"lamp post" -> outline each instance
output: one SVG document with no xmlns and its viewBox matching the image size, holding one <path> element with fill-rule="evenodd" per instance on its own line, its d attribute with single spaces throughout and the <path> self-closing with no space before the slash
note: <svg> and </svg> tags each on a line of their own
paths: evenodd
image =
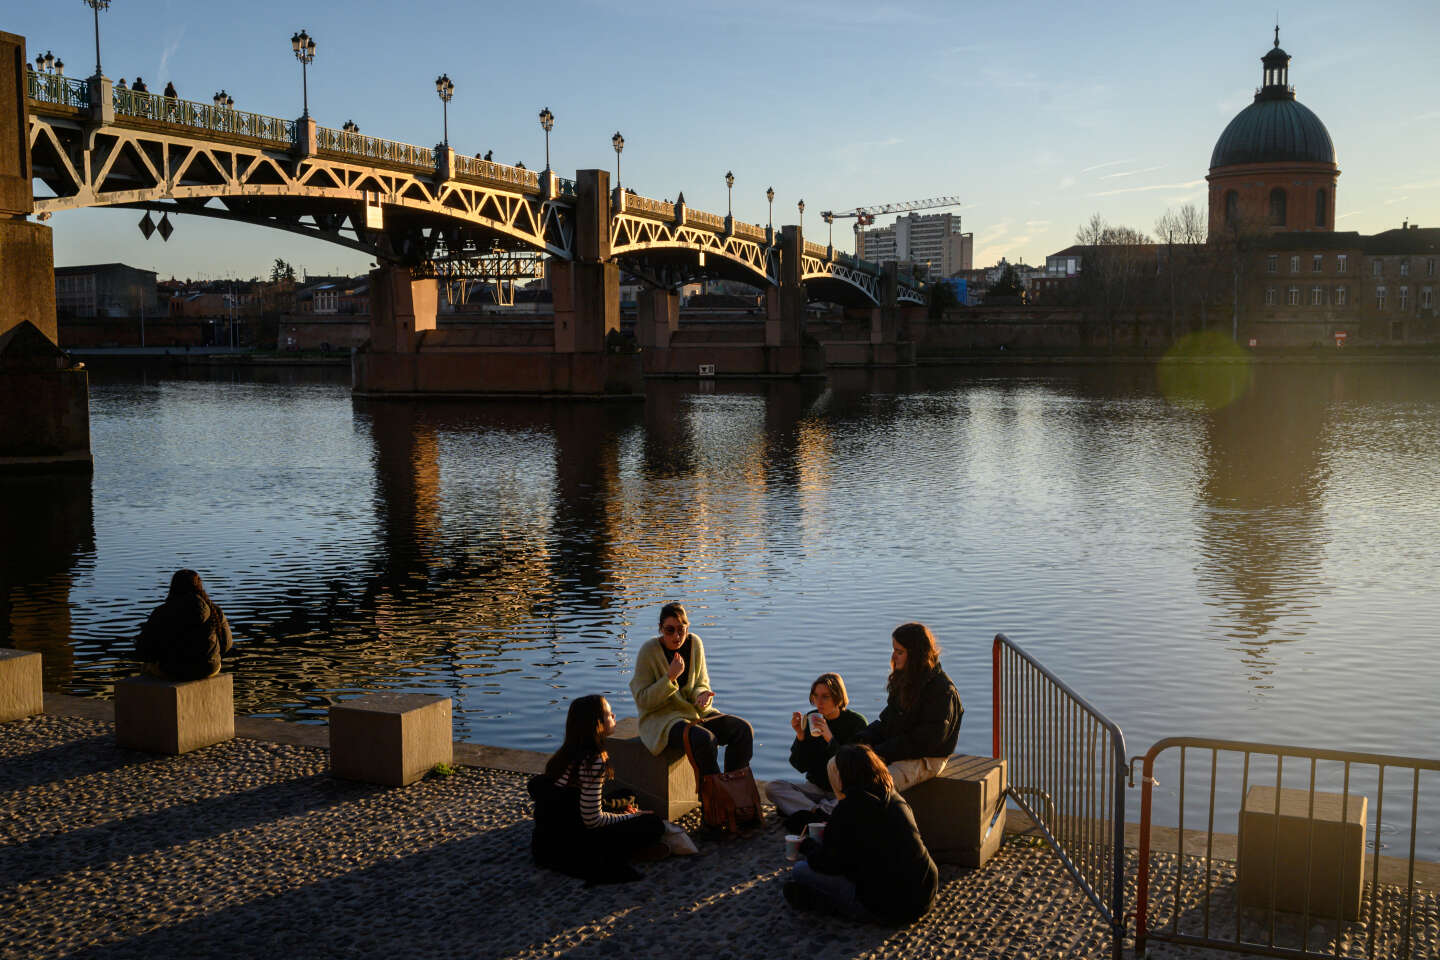
<svg viewBox="0 0 1440 960">
<path fill-rule="evenodd" d="M 98 16 L 101 9 L 108 9 L 111 0 L 82 0 L 94 11 L 95 29 L 96 61 L 95 77 L 102 77 Z"/>
<path fill-rule="evenodd" d="M 316 41 L 303 29 L 292 36 L 292 50 L 296 58 L 302 64 L 302 89 L 303 103 L 302 118 L 308 119 L 308 65 L 315 59 Z"/>
<path fill-rule="evenodd" d="M 767 201 L 769 206 L 768 223 L 769 230 L 773 231 L 773 204 L 775 193 L 772 187 L 768 187 L 766 193 Z"/>
<path fill-rule="evenodd" d="M 833 248 L 833 226 L 834 218 L 832 213 L 822 213 L 822 218 L 828 226 L 829 230 L 828 240 L 829 246 Z"/>
<path fill-rule="evenodd" d="M 545 169 L 548 173 L 550 167 L 549 136 L 554 124 L 554 116 L 547 106 L 539 112 L 539 121 L 545 134 L 545 150 L 546 162 Z"/>
<path fill-rule="evenodd" d="M 612 137 L 612 146 L 616 154 L 617 166 L 616 189 L 619 190 L 621 186 L 621 175 L 620 156 L 624 146 L 625 141 L 621 133 L 617 131 Z"/>
<path fill-rule="evenodd" d="M 733 216 L 732 199 L 732 193 L 735 180 L 733 172 L 728 171 L 725 175 L 725 180 L 727 187 L 727 217 Z"/>
<path fill-rule="evenodd" d="M 444 123 L 442 144 L 448 148 L 448 104 L 453 97 L 454 85 L 446 73 L 436 78 L 435 85 L 437 94 L 442 103 L 443 123 Z"/>
<path fill-rule="evenodd" d="M 214 95 L 212 99 L 215 107 L 220 108 L 229 108 L 233 107 L 234 102 L 233 98 L 223 89 Z"/>
<path fill-rule="evenodd" d="M 797 207 L 799 214 L 801 231 L 803 236 L 804 222 L 803 218 L 805 207 L 805 203 L 802 197 L 797 203 Z"/>
</svg>

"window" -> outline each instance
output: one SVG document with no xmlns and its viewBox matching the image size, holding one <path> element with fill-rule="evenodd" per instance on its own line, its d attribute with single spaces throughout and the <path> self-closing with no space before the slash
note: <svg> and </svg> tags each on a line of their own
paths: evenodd
<svg viewBox="0 0 1440 960">
<path fill-rule="evenodd" d="M 1286 222 L 1286 194 L 1283 188 L 1273 188 L 1269 197 L 1269 220 L 1271 225 L 1285 226 Z"/>
<path fill-rule="evenodd" d="M 1271 287 L 1266 289 L 1265 294 L 1265 305 L 1272 306 L 1276 304 L 1276 292 L 1275 288 Z"/>
<path fill-rule="evenodd" d="M 1289 269 L 1292 274 L 1300 271 L 1300 257 L 1297 255 L 1291 255 L 1289 263 Z"/>
<path fill-rule="evenodd" d="M 1323 228 L 1328 224 L 1328 195 L 1324 189 L 1316 190 L 1315 201 L 1315 211 L 1314 226 Z"/>
<path fill-rule="evenodd" d="M 1335 306 L 1345 306 L 1347 303 L 1347 287 L 1341 286 L 1336 288 L 1335 295 Z"/>
<path fill-rule="evenodd" d="M 1398 307 L 1399 311 L 1403 313 L 1407 311 L 1408 307 L 1409 290 L 1408 286 L 1403 286 L 1399 288 Z"/>
<path fill-rule="evenodd" d="M 1318 273 L 1323 271 L 1323 266 L 1324 256 L 1316 254 L 1312 256 L 1312 272 Z"/>
<path fill-rule="evenodd" d="M 1268 255 L 1266 261 L 1266 273 L 1276 273 L 1278 269 L 1278 255 Z"/>
<path fill-rule="evenodd" d="M 1320 306 L 1324 304 L 1323 288 L 1319 286 L 1314 286 L 1311 290 L 1310 304 L 1313 306 Z"/>
<path fill-rule="evenodd" d="M 1231 190 L 1226 193 L 1224 202 L 1225 220 L 1227 226 L 1234 225 L 1238 217 L 1238 194 L 1235 190 Z"/>
<path fill-rule="evenodd" d="M 1293 306 L 1298 305 L 1300 301 L 1300 293 L 1299 288 L 1295 286 L 1288 287 L 1287 296 L 1287 304 Z"/>
<path fill-rule="evenodd" d="M 1399 276 L 1409 276 L 1409 260 L 1401 260 L 1399 267 Z"/>
<path fill-rule="evenodd" d="M 1385 308 L 1387 293 L 1386 287 L 1382 286 L 1377 286 L 1375 290 L 1376 302 L 1376 307 L 1377 311 L 1383 311 Z"/>
<path fill-rule="evenodd" d="M 1427 286 L 1422 288 L 1421 295 L 1421 302 L 1420 306 L 1424 309 L 1431 309 L 1433 305 L 1432 295 L 1432 291 L 1431 287 Z"/>
<path fill-rule="evenodd" d="M 1348 255 L 1340 254 L 1336 258 L 1336 268 L 1338 273 L 1346 273 L 1348 269 Z"/>
<path fill-rule="evenodd" d="M 1378 277 L 1382 275 L 1382 263 L 1379 259 L 1372 261 L 1372 276 Z"/>
<path fill-rule="evenodd" d="M 1436 261 L 1430 258 L 1427 262 L 1426 276 L 1434 276 L 1436 271 Z"/>
</svg>

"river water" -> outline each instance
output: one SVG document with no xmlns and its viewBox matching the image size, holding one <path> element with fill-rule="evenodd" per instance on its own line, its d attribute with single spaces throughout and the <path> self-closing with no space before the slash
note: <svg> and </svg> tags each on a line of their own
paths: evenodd
<svg viewBox="0 0 1440 960">
<path fill-rule="evenodd" d="M 840 670 L 857 709 L 873 718 L 882 704 L 891 628 L 913 618 L 930 624 L 943 644 L 943 661 L 968 706 L 959 749 L 989 752 L 990 638 L 1002 630 L 1122 725 L 1134 755 L 1162 736 L 1189 734 L 1425 756 L 1440 755 L 1437 546 L 1440 541 L 1440 366 L 1342 366 L 1203 369 L 1163 386 L 1150 368 L 840 370 L 824 382 L 654 383 L 645 402 L 359 402 L 349 396 L 348 371 L 141 367 L 92 371 L 93 480 L 4 482 L 0 644 L 45 650 L 48 689 L 107 697 L 140 623 L 178 566 L 197 568 L 237 632 L 236 699 L 241 713 L 318 722 L 329 704 L 374 688 L 432 692 L 454 697 L 456 738 L 512 747 L 553 750 L 571 697 L 602 691 L 627 715 L 633 653 L 653 632 L 661 602 L 682 599 L 706 644 L 718 705 L 755 723 L 759 776 L 787 772 L 788 718 L 819 671 Z"/>
</svg>

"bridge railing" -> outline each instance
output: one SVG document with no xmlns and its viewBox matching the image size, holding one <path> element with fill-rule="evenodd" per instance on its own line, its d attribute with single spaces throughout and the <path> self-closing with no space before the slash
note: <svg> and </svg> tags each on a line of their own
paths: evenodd
<svg viewBox="0 0 1440 960">
<path fill-rule="evenodd" d="M 125 89 L 114 89 L 112 97 L 115 115 L 175 124 L 196 129 L 264 140 L 271 144 L 289 147 L 295 140 L 295 121 L 198 102 L 175 99 L 156 94 Z"/>
<path fill-rule="evenodd" d="M 454 174 L 459 177 L 470 177 L 492 182 L 498 182 L 519 187 L 525 190 L 539 191 L 539 172 L 473 157 L 456 154 L 454 158 Z M 573 196 L 573 182 L 571 184 Z"/>
<path fill-rule="evenodd" d="M 56 74 L 39 72 L 27 66 L 27 95 L 30 100 L 34 101 L 84 109 L 89 107 L 89 92 L 88 81 Z"/>
<path fill-rule="evenodd" d="M 668 203 L 650 198 L 637 194 L 626 192 L 624 196 L 625 213 L 637 214 L 667 221 L 674 220 L 675 207 L 673 203 Z"/>
<path fill-rule="evenodd" d="M 804 253 L 810 255 L 822 258 L 827 257 L 828 247 L 808 240 L 804 242 Z"/>
<path fill-rule="evenodd" d="M 752 240 L 763 242 L 766 238 L 766 232 L 765 228 L 755 224 L 732 219 L 733 227 L 733 232 L 737 236 Z"/>
<path fill-rule="evenodd" d="M 688 223 L 695 225 L 701 225 L 720 230 L 724 229 L 725 218 L 708 212 L 687 208 L 686 217 Z"/>
<path fill-rule="evenodd" d="M 435 168 L 434 149 L 359 134 L 332 128 L 316 127 L 316 147 L 319 151 L 413 167 L 433 172 Z"/>
</svg>

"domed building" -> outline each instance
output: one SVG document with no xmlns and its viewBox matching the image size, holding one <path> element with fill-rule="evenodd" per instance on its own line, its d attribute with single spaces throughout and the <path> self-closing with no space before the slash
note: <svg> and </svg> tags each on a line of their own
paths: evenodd
<svg viewBox="0 0 1440 960">
<path fill-rule="evenodd" d="M 1254 101 L 1238 114 L 1223 131 L 1212 152 L 1209 173 L 1209 229 L 1212 236 L 1224 230 L 1299 232 L 1334 231 L 1336 182 L 1339 175 L 1334 147 L 1326 127 L 1313 112 L 1297 101 L 1288 80 L 1289 55 L 1279 46 L 1277 25 L 1273 47 L 1263 56 L 1263 85 L 1255 92 Z"/>
</svg>

